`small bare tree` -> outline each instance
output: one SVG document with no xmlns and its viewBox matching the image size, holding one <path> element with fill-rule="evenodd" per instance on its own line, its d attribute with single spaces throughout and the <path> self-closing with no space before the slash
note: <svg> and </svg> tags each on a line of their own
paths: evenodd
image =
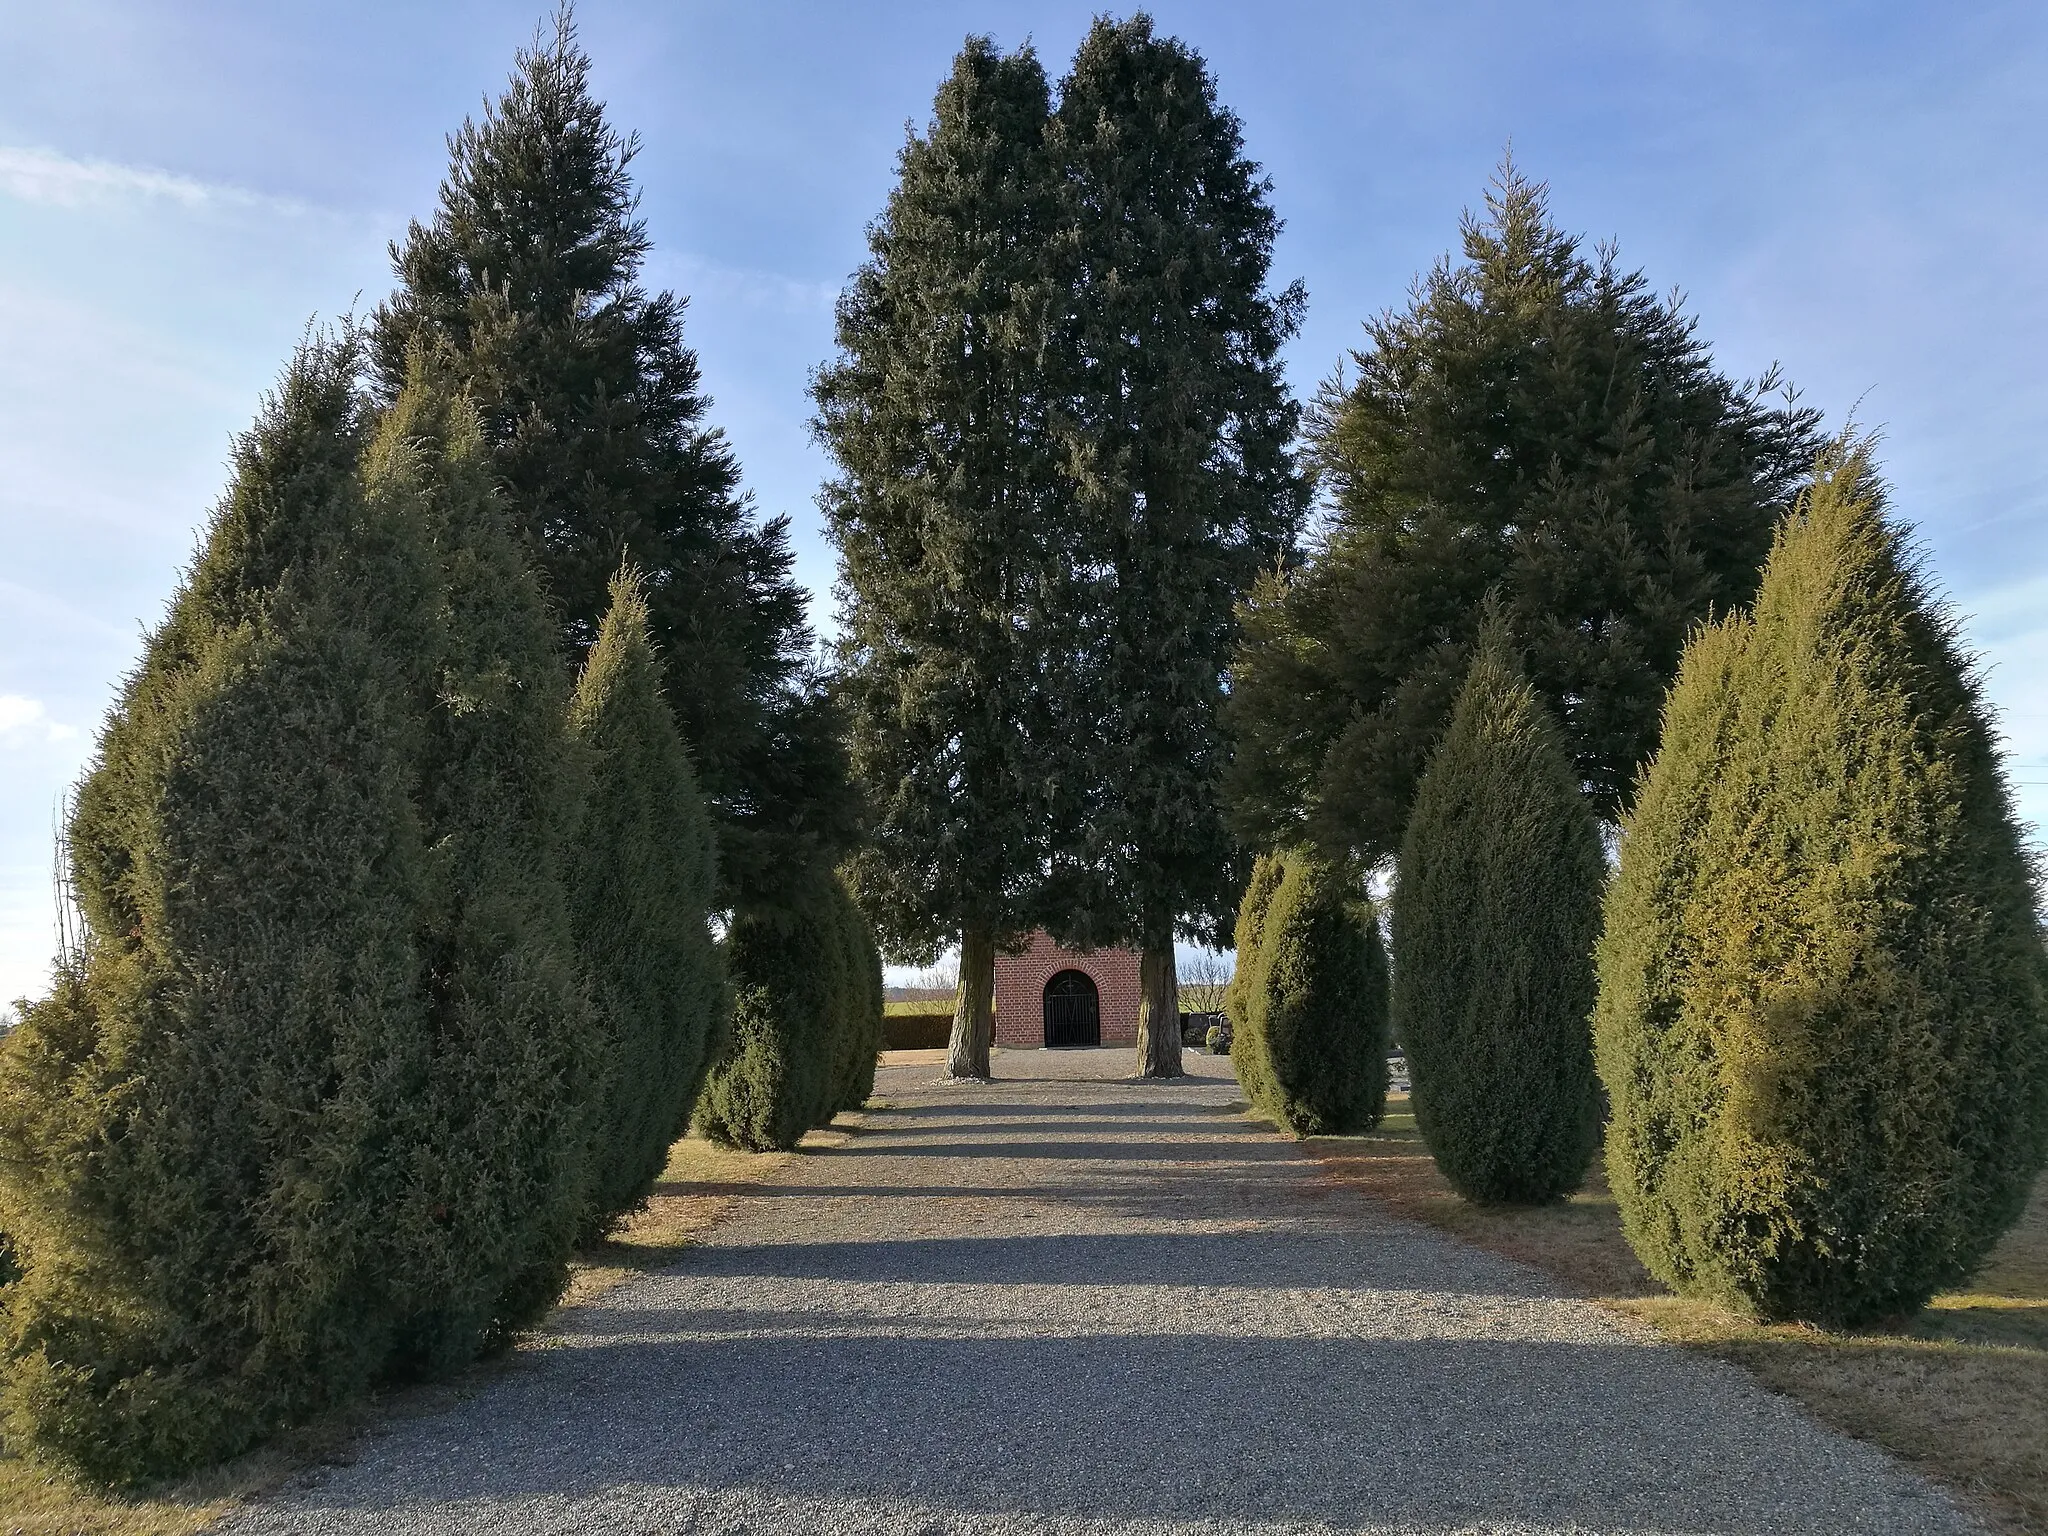
<svg viewBox="0 0 2048 1536">
<path fill-rule="evenodd" d="M 1178 960 L 1179 992 L 1183 1008 L 1190 1013 L 1219 1013 L 1223 1011 L 1225 993 L 1234 973 L 1232 962 L 1221 952 L 1203 949 Z"/>
<path fill-rule="evenodd" d="M 933 966 L 919 974 L 914 983 L 915 987 L 921 990 L 953 992 L 959 987 L 960 965 L 958 950 L 944 953 Z"/>
</svg>

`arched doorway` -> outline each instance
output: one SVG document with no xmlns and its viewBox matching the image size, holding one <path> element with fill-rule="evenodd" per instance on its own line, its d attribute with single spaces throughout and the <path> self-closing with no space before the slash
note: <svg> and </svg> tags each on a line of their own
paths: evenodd
<svg viewBox="0 0 2048 1536">
<path fill-rule="evenodd" d="M 1054 974 L 1046 983 L 1043 996 L 1044 1042 L 1046 1047 L 1094 1047 L 1100 1044 L 1100 1011 L 1098 991 L 1093 979 L 1080 970 L 1068 969 Z"/>
</svg>

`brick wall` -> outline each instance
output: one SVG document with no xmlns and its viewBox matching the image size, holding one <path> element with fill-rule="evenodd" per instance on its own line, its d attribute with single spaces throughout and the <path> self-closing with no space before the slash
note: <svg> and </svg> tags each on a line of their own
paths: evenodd
<svg viewBox="0 0 2048 1536">
<path fill-rule="evenodd" d="M 1045 983 L 1057 972 L 1073 968 L 1092 977 L 1098 990 L 1102 1045 L 1135 1045 L 1140 991 L 1140 964 L 1137 952 L 1121 949 L 1102 949 L 1084 953 L 1059 948 L 1043 931 L 1033 935 L 1029 948 L 1017 956 L 998 953 L 995 959 L 996 1044 L 1006 1048 L 1038 1048 L 1044 1046 L 1043 999 Z"/>
</svg>

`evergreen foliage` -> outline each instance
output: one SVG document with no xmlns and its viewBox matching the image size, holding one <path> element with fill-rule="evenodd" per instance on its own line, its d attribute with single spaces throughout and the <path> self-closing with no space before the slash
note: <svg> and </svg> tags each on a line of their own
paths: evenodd
<svg viewBox="0 0 2048 1536">
<path fill-rule="evenodd" d="M 450 139 L 450 168 L 431 224 L 414 223 L 393 257 L 400 288 L 375 316 L 375 364 L 387 399 L 404 386 L 409 351 L 423 341 L 442 353 L 475 399 L 507 509 L 543 579 L 574 657 L 594 643 L 609 602 L 609 582 L 624 560 L 645 572 L 651 631 L 660 653 L 691 659 L 665 679 L 665 690 L 719 823 L 722 873 L 737 900 L 771 897 L 774 882 L 832 858 L 851 833 L 855 811 L 830 709 L 810 666 L 803 591 L 791 580 L 786 518 L 756 526 L 728 443 L 708 425 L 697 360 L 683 340 L 684 300 L 639 286 L 649 242 L 630 172 L 638 141 L 613 129 L 590 91 L 590 64 L 564 8 L 548 36 L 521 53 L 505 94 Z"/>
<path fill-rule="evenodd" d="M 472 413 L 437 380 L 417 376 L 373 430 L 355 393 L 356 348 L 349 337 L 305 346 L 236 454 L 235 475 L 192 570 L 106 727 L 70 827 L 74 880 L 89 929 L 84 952 L 8 1041 L 0 1081 L 0 1220 L 22 1253 L 24 1275 L 8 1296 L 7 1424 L 12 1441 L 106 1483 L 127 1483 L 216 1460 L 385 1378 L 456 1367 L 534 1319 L 557 1296 L 583 1200 L 592 1049 L 559 876 L 560 845 L 580 788 L 580 759 L 564 742 L 562 668 L 539 592 L 498 516 Z"/>
<path fill-rule="evenodd" d="M 388 1275 L 404 1307 L 391 1368 L 396 1375 L 445 1373 L 537 1320 L 559 1295 L 586 1206 L 590 1117 L 606 1066 L 577 965 L 565 874 L 568 842 L 587 784 L 586 761 L 566 729 L 569 684 L 539 587 L 499 509 L 485 446 L 469 403 L 416 357 L 413 377 L 381 421 L 365 461 L 368 487 L 427 531 L 437 556 L 437 631 L 414 706 L 426 723 L 415 791 L 425 847 L 425 894 L 417 940 L 424 960 L 425 1060 L 408 1086 L 404 1113 L 379 1130 L 404 1161 L 389 1220 L 396 1235 Z"/>
<path fill-rule="evenodd" d="M 881 956 L 868 921 L 845 884 L 834 879 L 830 892 L 842 957 L 842 980 L 837 1022 L 838 1066 L 835 1095 L 824 1118 L 829 1121 L 831 1112 L 860 1109 L 872 1095 L 878 1055 L 882 1047 L 885 998 Z"/>
<path fill-rule="evenodd" d="M 736 917 L 726 942 L 726 960 L 733 990 L 732 1033 L 704 1086 L 695 1117 L 700 1131 L 723 1144 L 760 1151 L 793 1148 L 808 1129 L 829 1124 L 839 1110 L 859 1108 L 872 1093 L 876 1057 L 881 1047 L 884 1009 L 881 957 L 865 918 L 842 879 L 826 873 L 813 878 L 785 903 L 748 910 Z"/>
<path fill-rule="evenodd" d="M 1482 634 L 1448 728 L 1420 783 L 1403 841 L 1392 903 L 1392 1026 L 1409 1062 L 1416 1124 L 1448 1183 L 1466 1199 L 1539 1204 L 1577 1190 L 1598 1143 L 1599 1108 L 1591 1045 L 1595 945 L 1606 869 L 1599 829 L 1550 715 L 1522 673 L 1497 615 Z"/>
<path fill-rule="evenodd" d="M 1263 949 L 1266 918 L 1274 895 L 1287 871 L 1283 854 L 1270 852 L 1256 856 L 1239 908 L 1234 931 L 1235 968 L 1225 995 L 1225 1010 L 1230 1019 L 1236 1076 L 1253 1102 L 1269 1090 L 1270 1071 L 1260 1051 L 1262 1033 L 1251 1017 L 1264 1006 L 1259 984 L 1259 963 Z"/>
<path fill-rule="evenodd" d="M 842 682 L 854 770 L 871 803 L 870 844 L 860 853 L 855 879 L 892 950 L 919 961 L 964 938 L 954 1071 L 987 1076 L 993 953 L 1030 926 L 1049 835 L 1049 795 L 1083 745 L 1048 728 L 1048 692 L 1073 670 L 1063 658 L 1067 629 L 1046 615 L 1047 594 L 1069 557 L 1050 416 L 1058 406 L 1046 352 L 1058 183 L 1044 142 L 1050 112 L 1045 74 L 1028 46 L 1007 57 L 976 36 L 959 52 L 924 135 L 910 135 L 886 209 L 870 230 L 870 254 L 837 307 L 838 359 L 815 377 L 816 431 L 840 470 L 820 499 L 840 560 Z"/>
<path fill-rule="evenodd" d="M 2048 1147 L 2048 983 L 2031 874 L 1973 669 L 1890 522 L 1866 441 L 1837 444 L 1776 540 L 1752 614 L 1736 613 L 1694 637 L 1665 710 L 1663 741 L 1628 821 L 1599 951 L 1598 1065 L 1612 1102 L 1607 1165 L 1627 1235 L 1649 1270 L 1675 1288 L 1770 1317 L 1849 1326 L 1912 1310 L 1969 1275 L 2019 1212 Z"/>
<path fill-rule="evenodd" d="M 1396 851 L 1425 756 L 1441 735 L 1468 668 L 1486 594 L 1499 593 L 1538 694 L 1554 713 L 1597 813 L 1616 818 L 1635 771 L 1655 746 L 1659 703 L 1692 623 L 1749 599 L 1774 526 L 1818 446 L 1814 412 L 1766 404 L 1776 376 L 1739 386 L 1718 374 L 1691 320 L 1603 249 L 1590 258 L 1548 218 L 1545 188 L 1525 180 L 1505 163 L 1481 219 L 1465 220 L 1463 264 L 1444 259 L 1420 284 L 1411 305 L 1368 322 L 1368 344 L 1321 391 L 1307 433 L 1331 514 L 1325 537 L 1302 568 L 1264 575 L 1249 605 L 1227 713 L 1238 746 L 1227 778 L 1235 826 L 1260 846 L 1310 840 L 1331 856 L 1378 860 Z"/>
<path fill-rule="evenodd" d="M 650 639 L 642 578 L 628 568 L 612 580 L 612 606 L 587 657 L 569 712 L 572 731 L 593 757 L 591 789 L 568 866 L 578 953 L 606 1044 L 606 1081 L 595 1115 L 589 1224 L 596 1231 L 642 1203 L 665 1167 L 670 1146 L 683 1131 L 708 1066 L 708 1047 L 722 1032 L 727 1003 L 723 963 L 708 925 L 717 885 L 715 836 L 689 760 L 661 691 L 662 663 Z"/>
<path fill-rule="evenodd" d="M 1210 940 L 1227 920 L 1243 872 L 1221 810 L 1220 781 L 1226 754 L 1218 717 L 1237 634 L 1236 605 L 1260 571 L 1291 551 L 1307 495 L 1289 452 L 1299 413 L 1287 393 L 1278 357 L 1306 302 L 1298 284 L 1276 295 L 1266 289 L 1278 224 L 1257 166 L 1244 156 L 1239 120 L 1221 105 L 1203 59 L 1140 15 L 1121 23 L 1096 19 L 1063 82 L 1051 139 L 1063 180 L 1062 280 L 1070 296 L 1053 355 L 1066 370 L 1059 437 L 1079 524 L 1064 607 L 1083 661 L 1079 685 L 1058 691 L 1056 728 L 1089 748 L 1061 808 L 1047 903 L 1055 933 L 1082 946 L 1129 943 L 1141 952 L 1140 1069 L 1149 1076 L 1180 1072 L 1173 947 L 1176 929 Z"/>
<path fill-rule="evenodd" d="M 365 1388 L 382 1369 L 396 1320 L 387 1262 L 404 1139 L 387 1139 L 420 1068 L 418 911 L 430 864 L 412 801 L 421 727 L 409 694 L 432 597 L 427 552 L 410 522 L 364 496 L 355 470 L 366 424 L 352 385 L 356 346 L 346 337 L 308 341 L 234 452 L 233 476 L 188 575 L 104 728 L 67 834 L 88 940 L 49 998 L 30 1006 L 0 1053 L 0 1217 L 25 1272 L 7 1294 L 5 1414 L 9 1447 L 57 1461 L 97 1482 L 124 1483 L 213 1461 Z"/>
<path fill-rule="evenodd" d="M 1387 966 L 1372 905 L 1349 887 L 1338 869 L 1304 849 L 1282 856 L 1282 874 L 1264 915 L 1256 969 L 1233 1043 L 1233 1063 L 1249 1100 L 1279 1127 L 1297 1135 L 1347 1134 L 1376 1126 L 1384 1113 L 1388 1043 Z"/>
<path fill-rule="evenodd" d="M 720 1143 L 755 1151 L 793 1148 L 807 1130 L 830 1121 L 842 1088 L 840 1038 L 850 974 L 833 887 L 828 878 L 816 878 L 788 903 L 746 910 L 735 917 L 726 940 L 726 959 L 733 995 L 731 1038 L 725 1055 L 711 1070 L 698 1104 L 697 1124 L 704 1133 Z"/>
</svg>

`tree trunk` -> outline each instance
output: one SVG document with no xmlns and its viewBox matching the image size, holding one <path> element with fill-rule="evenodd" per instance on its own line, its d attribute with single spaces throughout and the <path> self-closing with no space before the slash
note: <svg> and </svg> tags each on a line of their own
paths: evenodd
<svg viewBox="0 0 2048 1536">
<path fill-rule="evenodd" d="M 1141 951 L 1141 992 L 1138 1023 L 1138 1051 L 1141 1076 L 1149 1078 L 1170 1078 L 1183 1076 L 1176 964 L 1170 935 L 1161 943 L 1148 945 Z"/>
<path fill-rule="evenodd" d="M 993 1011 L 993 966 L 995 947 L 993 932 L 985 927 L 968 926 L 962 933 L 958 991 L 948 1058 L 948 1074 L 955 1078 L 990 1078 L 990 1056 L 994 1030 Z"/>
</svg>

